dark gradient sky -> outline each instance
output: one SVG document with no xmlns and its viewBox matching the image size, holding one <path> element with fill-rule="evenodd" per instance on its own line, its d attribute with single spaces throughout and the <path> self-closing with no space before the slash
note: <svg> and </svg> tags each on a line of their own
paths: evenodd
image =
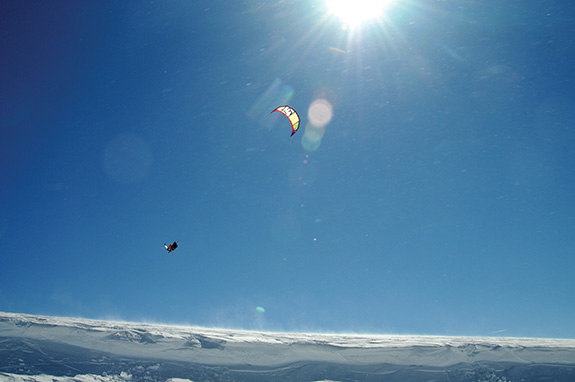
<svg viewBox="0 0 575 382">
<path fill-rule="evenodd" d="M 216 2 L 173 1 L 153 2 L 4 2 L 0 10 L 0 307 L 2 311 L 270 329 L 473 335 L 575 337 L 575 277 L 575 184 L 574 5 L 561 1 L 482 1 L 395 1 L 385 16 L 349 30 L 327 12 L 321 0 Z M 316 99 L 325 99 L 333 106 L 333 117 L 309 146 L 313 119 L 307 111 Z M 268 113 L 276 102 L 287 102 L 303 116 L 300 131 L 290 139 L 289 121 Z M 180 247 L 168 256 L 162 245 L 178 239 Z"/>
</svg>

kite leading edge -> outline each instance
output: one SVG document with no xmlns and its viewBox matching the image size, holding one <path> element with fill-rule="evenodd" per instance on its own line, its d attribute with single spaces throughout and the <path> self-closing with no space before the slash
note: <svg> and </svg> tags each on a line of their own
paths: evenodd
<svg viewBox="0 0 575 382">
<path fill-rule="evenodd" d="M 288 117 L 291 123 L 292 127 L 292 131 L 291 135 L 292 137 L 299 128 L 300 120 L 300 118 L 296 110 L 291 107 L 287 105 L 283 105 L 278 107 L 271 112 L 271 113 L 276 112 L 276 111 L 281 113 Z"/>
</svg>

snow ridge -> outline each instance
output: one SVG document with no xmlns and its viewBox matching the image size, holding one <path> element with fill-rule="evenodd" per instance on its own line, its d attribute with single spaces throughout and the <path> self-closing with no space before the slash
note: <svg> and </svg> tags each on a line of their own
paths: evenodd
<svg viewBox="0 0 575 382">
<path fill-rule="evenodd" d="M 399 381 L 422 380 L 445 381 L 536 381 L 551 377 L 556 381 L 573 381 L 575 374 L 575 340 L 561 339 L 379 335 L 353 334 L 280 333 L 149 324 L 28 315 L 0 312 L 0 381 L 114 382 L 143 380 L 180 382 L 185 381 L 260 381 L 271 380 L 294 381 Z"/>
</svg>

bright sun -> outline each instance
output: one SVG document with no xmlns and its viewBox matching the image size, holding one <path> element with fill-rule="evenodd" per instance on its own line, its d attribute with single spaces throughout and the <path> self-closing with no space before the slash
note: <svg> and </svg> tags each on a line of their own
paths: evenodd
<svg viewBox="0 0 575 382">
<path fill-rule="evenodd" d="M 339 18 L 349 27 L 355 27 L 368 20 L 382 16 L 385 8 L 393 0 L 325 0 L 327 7 L 331 13 Z"/>
</svg>

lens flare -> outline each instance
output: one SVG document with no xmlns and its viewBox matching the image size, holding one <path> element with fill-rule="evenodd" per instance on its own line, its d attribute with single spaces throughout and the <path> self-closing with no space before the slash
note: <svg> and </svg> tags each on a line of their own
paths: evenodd
<svg viewBox="0 0 575 382">
<path fill-rule="evenodd" d="M 308 111 L 308 118 L 309 122 L 306 126 L 301 142 L 302 146 L 307 152 L 311 152 L 315 151 L 320 147 L 322 139 L 325 133 L 325 128 L 330 122 L 333 116 L 333 106 L 326 98 L 318 98 L 310 104 Z"/>
<path fill-rule="evenodd" d="M 310 106 L 308 112 L 308 117 L 311 124 L 317 127 L 322 127 L 327 125 L 331 121 L 333 114 L 333 108 L 330 102 L 324 99 L 315 99 Z"/>
</svg>

